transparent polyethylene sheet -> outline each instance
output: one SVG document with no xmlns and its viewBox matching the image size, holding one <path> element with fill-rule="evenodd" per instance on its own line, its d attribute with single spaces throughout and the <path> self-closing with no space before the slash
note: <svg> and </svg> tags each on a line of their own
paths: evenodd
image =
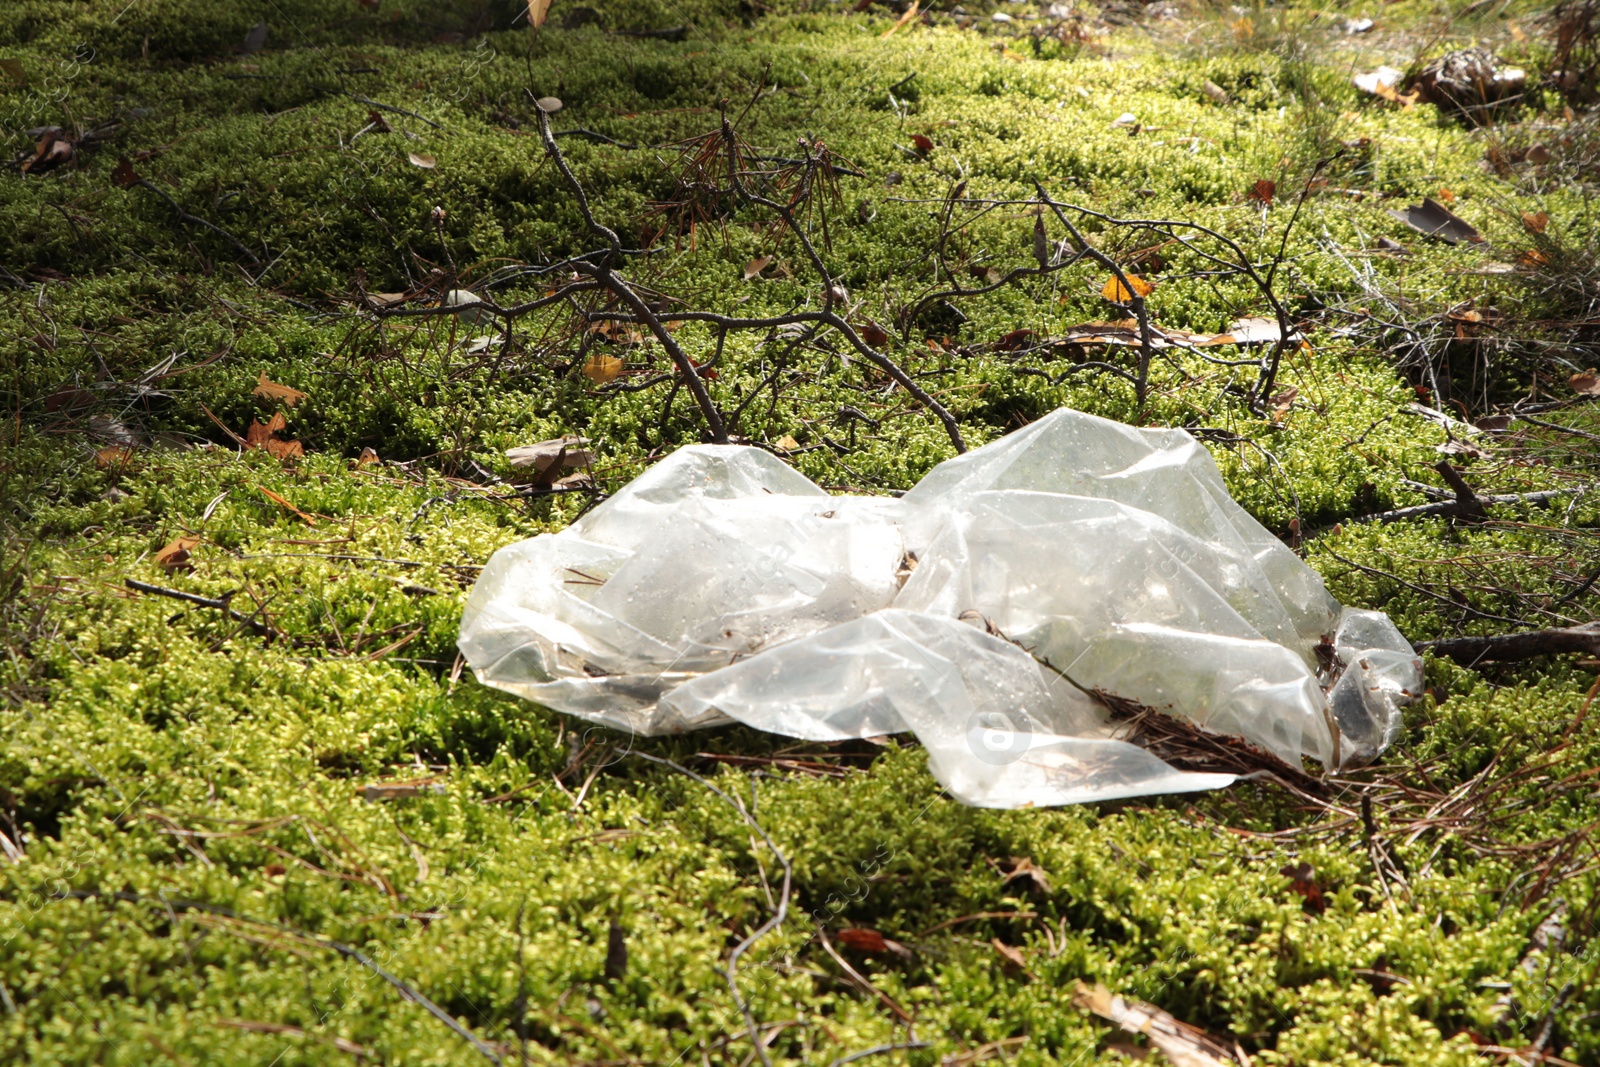
<svg viewBox="0 0 1600 1067">
<path fill-rule="evenodd" d="M 928 751 L 930 770 L 951 794 L 969 804 L 999 807 L 1040 806 L 1220 787 L 1233 776 L 1183 772 L 1122 739 L 1092 691 L 1115 695 L 1248 741 L 1296 765 L 1303 755 L 1333 767 L 1370 760 L 1391 743 L 1403 704 L 1421 689 L 1421 662 L 1384 614 L 1339 607 L 1316 574 L 1229 497 L 1211 455 L 1185 431 L 1139 429 L 1064 408 L 1005 438 L 940 464 L 901 499 L 829 495 L 766 451 L 743 446 L 690 446 L 678 450 L 565 530 L 508 546 L 494 554 L 467 600 L 459 646 L 480 681 L 549 707 L 639 734 L 666 734 L 735 721 L 784 735 L 822 741 L 913 731 Z"/>
</svg>

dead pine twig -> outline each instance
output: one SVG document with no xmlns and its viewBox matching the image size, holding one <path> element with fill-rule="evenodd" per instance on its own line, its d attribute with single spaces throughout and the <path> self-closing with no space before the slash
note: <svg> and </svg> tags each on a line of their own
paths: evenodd
<svg viewBox="0 0 1600 1067">
<path fill-rule="evenodd" d="M 706 420 L 712 442 L 722 444 L 730 443 L 722 417 L 694 364 L 665 327 L 662 321 L 632 286 L 615 273 L 614 266 L 623 259 L 624 253 L 619 236 L 595 217 L 582 185 L 570 168 L 553 136 L 548 113 L 536 104 L 541 139 L 547 153 L 571 189 L 588 228 L 607 242 L 608 250 L 575 258 L 570 266 L 592 278 L 623 302 L 640 321 L 647 325 L 676 367 Z"/>
<path fill-rule="evenodd" d="M 766 831 L 747 810 L 743 803 L 704 777 L 672 760 L 638 751 L 630 751 L 629 755 L 669 768 L 701 784 L 734 809 L 750 830 L 758 835 L 782 867 L 783 878 L 776 909 L 769 918 L 731 950 L 725 974 L 727 983 L 746 1024 L 746 1028 L 756 1053 L 765 1067 L 771 1067 L 771 1060 L 761 1036 L 761 1028 L 738 986 L 737 970 L 740 957 L 760 939 L 783 924 L 786 919 L 792 890 L 793 870 L 791 862 L 778 848 Z"/>
<path fill-rule="evenodd" d="M 292 943 L 329 949 L 362 965 L 391 986 L 405 999 L 417 1004 L 467 1042 L 479 1053 L 497 1066 L 504 1061 L 499 1054 L 428 997 L 383 967 L 360 950 L 348 944 L 267 921 L 249 918 L 227 907 L 200 901 L 150 897 L 125 891 L 68 890 L 51 893 L 54 898 L 126 903 L 172 911 L 191 911 L 218 916 L 231 922 L 273 933 Z M 268 947 L 286 947 L 279 943 Z"/>
<path fill-rule="evenodd" d="M 147 594 L 161 596 L 224 612 L 232 619 L 249 628 L 258 635 L 270 639 L 282 635 L 268 624 L 253 616 L 246 615 L 230 606 L 231 597 L 219 598 L 209 598 L 199 595 L 127 578 L 124 584 L 130 589 Z"/>
<path fill-rule="evenodd" d="M 775 213 L 798 243 L 818 275 L 822 288 L 822 309 L 810 319 L 831 327 L 844 336 L 854 349 L 887 374 L 942 423 L 957 453 L 965 453 L 967 449 L 956 420 L 947 409 L 929 394 L 902 368 L 886 355 L 866 343 L 854 327 L 834 312 L 834 305 L 842 300 L 843 289 L 837 283 L 822 257 L 795 217 L 792 205 L 808 198 L 818 162 L 809 143 L 803 145 L 805 167 L 800 188 L 786 205 L 751 190 L 741 178 L 738 169 L 739 148 L 731 125 L 725 113 L 722 118 L 722 136 L 727 146 L 728 176 L 731 187 L 743 202 L 763 207 Z"/>
<path fill-rule="evenodd" d="M 1414 646 L 1418 652 L 1430 652 L 1469 667 L 1486 662 L 1514 662 L 1545 656 L 1577 653 L 1592 656 L 1600 656 L 1600 623 L 1589 623 L 1581 626 L 1558 628 L 1476 637 L 1462 637 L 1420 642 Z"/>
</svg>

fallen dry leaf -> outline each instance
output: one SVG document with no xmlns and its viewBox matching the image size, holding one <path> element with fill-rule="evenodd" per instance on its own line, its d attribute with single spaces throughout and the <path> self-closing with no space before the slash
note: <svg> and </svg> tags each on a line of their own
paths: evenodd
<svg viewBox="0 0 1600 1067">
<path fill-rule="evenodd" d="M 591 466 L 594 456 L 582 446 L 589 444 L 589 439 L 577 436 L 564 436 L 529 445 L 519 446 L 507 450 L 506 455 L 513 468 L 531 468 L 535 475 L 534 485 L 553 487 L 566 471 Z"/>
<path fill-rule="evenodd" d="M 307 393 L 291 387 L 269 381 L 263 372 L 259 374 L 257 387 L 252 391 L 253 395 L 268 401 L 281 401 L 287 406 L 292 407 L 307 397 Z"/>
<path fill-rule="evenodd" d="M 1113 1023 L 1130 1033 L 1142 1034 L 1177 1067 L 1230 1067 L 1238 1062 L 1226 1045 L 1199 1028 L 1183 1022 L 1154 1005 L 1113 994 L 1102 985 L 1089 986 L 1078 981 L 1073 997 L 1073 1004 Z"/>
<path fill-rule="evenodd" d="M 420 168 L 427 169 L 434 169 L 437 165 L 437 159 L 431 155 L 419 153 L 408 152 L 407 157 L 410 163 Z"/>
<path fill-rule="evenodd" d="M 877 323 L 870 320 L 857 326 L 858 332 L 865 343 L 874 348 L 879 348 L 887 344 L 890 338 L 888 332 Z"/>
<path fill-rule="evenodd" d="M 528 0 L 527 11 L 529 23 L 536 30 L 544 26 L 552 0 Z"/>
<path fill-rule="evenodd" d="M 564 103 L 560 98 L 552 96 L 539 97 L 535 102 L 537 108 L 547 114 L 553 114 L 560 111 L 564 107 Z"/>
<path fill-rule="evenodd" d="M 796 450 L 800 447 L 800 443 L 791 435 L 786 435 L 775 442 L 774 447 L 780 451 L 788 452 L 792 452 Z"/>
<path fill-rule="evenodd" d="M 1397 88 L 1404 76 L 1404 72 L 1389 66 L 1380 66 L 1377 70 L 1353 76 L 1353 82 L 1357 88 L 1391 102 L 1400 103 L 1404 109 L 1416 104 L 1418 93 L 1401 94 Z"/>
<path fill-rule="evenodd" d="M 1285 866 L 1280 870 L 1281 874 L 1290 879 L 1292 891 L 1306 899 L 1306 906 L 1316 913 L 1320 914 L 1326 911 L 1327 903 L 1321 888 L 1316 881 L 1314 868 L 1308 863 L 1303 861 L 1299 863 Z"/>
<path fill-rule="evenodd" d="M 1432 198 L 1424 198 L 1421 205 L 1414 205 L 1398 211 L 1391 210 L 1387 214 L 1424 234 L 1437 237 L 1450 244 L 1482 242 L 1482 237 L 1476 229 Z"/>
<path fill-rule="evenodd" d="M 1211 80 L 1205 79 L 1201 85 L 1202 92 L 1209 98 L 1219 104 L 1227 104 L 1231 99 L 1229 93 Z"/>
<path fill-rule="evenodd" d="M 1271 206 L 1274 201 L 1276 189 L 1276 183 L 1268 179 L 1262 179 L 1255 182 L 1247 195 L 1249 199 Z"/>
<path fill-rule="evenodd" d="M 934 149 L 935 145 L 932 139 L 922 134 L 913 134 L 911 138 L 914 147 L 919 154 L 925 154 L 930 152 Z"/>
<path fill-rule="evenodd" d="M 1115 303 L 1127 303 L 1136 296 L 1141 298 L 1153 292 L 1155 286 L 1138 275 L 1129 273 L 1124 275 L 1127 283 L 1126 287 L 1122 280 L 1114 276 L 1107 281 L 1100 292 L 1104 298 Z"/>
<path fill-rule="evenodd" d="M 1001 957 L 1007 967 L 1012 968 L 1032 978 L 1025 958 L 1019 950 L 1002 942 L 999 938 L 993 938 L 990 943 Z"/>
<path fill-rule="evenodd" d="M 1573 375 L 1569 378 L 1569 386 L 1576 392 L 1586 395 L 1600 395 L 1600 375 L 1592 368 Z"/>
<path fill-rule="evenodd" d="M 753 258 L 745 266 L 743 273 L 743 279 L 748 281 L 758 277 L 773 261 L 772 257 L 768 256 Z"/>
<path fill-rule="evenodd" d="M 97 450 L 95 454 L 96 466 L 101 469 L 120 469 L 129 466 L 134 458 L 135 452 L 132 447 L 124 445 L 111 445 Z"/>
<path fill-rule="evenodd" d="M 112 179 L 114 184 L 121 188 L 130 188 L 139 184 L 142 180 L 135 170 L 132 164 L 126 157 L 121 157 L 112 173 Z"/>
<path fill-rule="evenodd" d="M 1001 884 L 1009 886 L 1013 882 L 1026 882 L 1029 888 L 1048 894 L 1051 890 L 1048 874 L 1034 863 L 1030 857 L 1011 857 L 1008 865 L 1009 869 Z"/>
<path fill-rule="evenodd" d="M 297 440 L 286 440 L 278 435 L 286 429 L 287 423 L 281 412 L 275 412 L 267 424 L 252 419 L 252 425 L 248 428 L 245 440 L 246 447 L 265 451 L 276 458 L 286 460 L 303 456 L 304 450 L 302 443 Z"/>
<path fill-rule="evenodd" d="M 193 535 L 184 535 L 174 539 L 152 556 L 153 561 L 167 570 L 192 569 L 192 564 L 189 562 L 192 550 L 200 544 L 201 537 Z"/>
<path fill-rule="evenodd" d="M 1523 212 L 1520 217 L 1526 229 L 1531 233 L 1542 234 L 1546 231 L 1549 219 L 1547 212 Z"/>
<path fill-rule="evenodd" d="M 1552 157 L 1550 150 L 1541 142 L 1530 147 L 1523 157 L 1526 162 L 1537 164 L 1548 163 Z"/>
<path fill-rule="evenodd" d="M 363 448 L 355 463 L 355 467 L 359 469 L 370 464 L 376 464 L 380 462 L 379 454 L 372 447 L 368 446 Z"/>
<path fill-rule="evenodd" d="M 597 385 L 603 385 L 617 378 L 623 371 L 624 361 L 618 357 L 602 353 L 593 353 L 587 359 L 582 369 L 584 375 Z"/>
</svg>

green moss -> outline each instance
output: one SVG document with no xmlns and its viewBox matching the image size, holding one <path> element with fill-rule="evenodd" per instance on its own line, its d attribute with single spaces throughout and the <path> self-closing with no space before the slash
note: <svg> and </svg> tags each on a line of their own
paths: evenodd
<svg viewBox="0 0 1600 1067">
<path fill-rule="evenodd" d="M 1383 608 L 1414 638 L 1498 630 L 1592 570 L 1593 502 L 1485 525 L 1355 523 L 1370 512 L 1419 502 L 1444 433 L 1406 410 L 1419 394 L 1371 336 L 1318 329 L 1281 367 L 1279 417 L 1262 419 L 1240 397 L 1255 368 L 1161 358 L 1142 408 L 1124 383 L 997 351 L 992 341 L 1022 327 L 1043 336 L 1110 315 L 1096 271 L 1074 270 L 964 303 L 965 324 L 918 321 L 907 312 L 937 281 L 928 253 L 956 181 L 976 200 L 1051 194 L 1113 215 L 1191 218 L 1269 260 L 1313 174 L 1278 282 L 1291 300 L 1359 306 L 1374 288 L 1426 307 L 1536 300 L 1477 268 L 1485 252 L 1426 243 L 1385 209 L 1450 188 L 1457 211 L 1513 250 L 1517 211 L 1548 210 L 1553 228 L 1582 225 L 1582 190 L 1534 188 L 1483 169 L 1484 135 L 1360 96 L 1347 74 L 1370 56 L 1300 8 L 1255 10 L 1246 40 L 1229 12 L 1195 12 L 1189 43 L 1122 30 L 1102 42 L 1033 42 L 990 20 L 961 31 L 941 4 L 934 25 L 882 36 L 893 16 L 830 4 L 590 3 L 592 22 L 560 0 L 537 38 L 509 27 L 521 4 L 20 1 L 0 8 L 0 54 L 21 60 L 29 84 L 0 83 L 0 135 L 20 154 L 43 124 L 106 132 L 69 167 L 0 177 L 0 299 L 0 495 L 3 501 L 0 829 L 26 837 L 23 859 L 0 866 L 1 1059 L 35 1063 L 323 1063 L 352 1041 L 383 1062 L 468 1063 L 480 1057 L 419 1007 L 315 938 L 353 944 L 485 1038 L 535 1062 L 747 1060 L 747 1036 L 722 974 L 730 949 L 769 915 L 779 863 L 729 807 L 697 783 L 615 750 L 622 740 L 487 690 L 457 673 L 453 643 L 466 584 L 496 547 L 570 522 L 583 499 L 494 500 L 483 473 L 512 478 L 504 448 L 573 431 L 593 439 L 601 488 L 617 488 L 666 450 L 700 438 L 700 416 L 683 394 L 597 388 L 577 371 L 564 310 L 519 319 L 511 347 L 468 347 L 477 330 L 458 320 L 368 320 L 352 311 L 353 287 L 398 291 L 446 270 L 510 303 L 541 291 L 500 267 L 586 247 L 577 208 L 536 145 L 526 89 L 565 101 L 556 121 L 655 149 L 562 141 L 601 218 L 629 237 L 669 227 L 634 277 L 699 307 L 767 314 L 815 297 L 799 248 L 747 210 L 680 232 L 659 205 L 674 197 L 679 140 L 713 129 L 724 97 L 749 144 L 779 155 L 807 134 L 857 169 L 828 204 L 828 257 L 864 317 L 892 326 L 891 354 L 932 386 L 977 445 L 1063 404 L 1142 424 L 1203 428 L 1233 493 L 1273 530 L 1308 536 L 1307 556 L 1346 602 Z M 1097 981 L 1239 1039 L 1262 1063 L 1453 1064 L 1477 1060 L 1474 1035 L 1512 1047 L 1533 1038 L 1559 989 L 1554 1048 L 1581 1062 L 1597 1057 L 1592 870 L 1562 882 L 1570 949 L 1534 979 L 1518 965 L 1553 896 L 1530 893 L 1533 859 L 1510 848 L 1550 842 L 1596 820 L 1594 792 L 1569 786 L 1600 756 L 1599 716 L 1572 730 L 1591 678 L 1568 666 L 1476 672 L 1431 662 L 1431 697 L 1411 710 L 1389 766 L 1418 762 L 1441 795 L 1481 776 L 1496 783 L 1495 847 L 1445 830 L 1387 837 L 1412 879 L 1396 886 L 1345 815 L 1307 813 L 1258 783 L 1203 797 L 1041 812 L 967 810 L 938 793 L 916 748 L 894 745 L 840 779 L 716 771 L 717 785 L 747 802 L 794 868 L 793 918 L 745 955 L 738 982 L 785 1062 L 823 1062 L 907 1035 L 818 949 L 813 927 L 869 926 L 914 947 L 912 959 L 851 957 L 944 1057 L 998 1041 L 1015 1063 L 1078 1063 L 1098 1054 L 1106 1029 L 1063 1002 L 1073 980 Z M 773 380 L 775 348 L 731 337 L 711 389 L 747 440 L 805 444 L 791 461 L 820 484 L 876 492 L 905 489 L 952 450 L 942 430 L 866 367 L 810 351 Z M 1249 285 L 1208 277 L 1196 251 L 1168 249 L 1150 307 L 1163 325 L 1212 331 L 1265 309 Z M 1029 262 L 1031 216 L 964 203 L 944 252 L 956 271 Z M 289 466 L 231 440 L 277 409 L 251 394 L 261 376 L 308 394 L 282 415 L 308 455 Z M 1482 461 L 1471 476 L 1487 492 L 1551 488 L 1574 458 L 1570 441 L 1546 444 L 1549 463 Z M 785 741 L 727 729 L 639 747 L 713 773 L 698 751 L 769 755 Z M 284 636 L 268 642 L 222 612 L 129 591 L 127 577 L 220 598 Z M 159 195 L 111 180 L 124 156 L 144 178 L 243 243 L 179 219 Z M 367 784 L 432 777 L 444 790 L 373 804 Z M 1301 860 L 1314 865 L 1328 908 L 1312 908 L 1279 870 Z M 200 537 L 186 569 L 167 571 L 151 557 L 180 534 Z M 997 867 L 1030 855 L 1052 883 L 1030 893 Z M 621 349 L 634 383 L 667 366 L 654 345 Z M 611 920 L 627 929 L 627 975 L 604 979 Z M 695 359 L 711 358 L 717 339 L 691 323 L 676 335 Z M 1114 228 L 1086 227 L 1108 253 L 1142 247 Z M 994 938 L 1023 951 L 1031 978 L 1006 969 Z M 683 40 L 606 34 L 686 24 Z M 1278 183 L 1270 210 L 1245 198 L 1260 178 Z M 1401 3 L 1386 18 L 1420 27 L 1430 12 Z M 1405 242 L 1409 257 L 1370 256 L 1379 236 Z M 265 20 L 267 47 L 240 55 L 245 32 Z M 139 444 L 127 461 L 95 453 L 131 435 Z M 761 280 L 742 280 L 757 255 L 777 261 Z M 1508 983 L 1520 1010 L 1502 1021 L 1497 1005 Z"/>
</svg>

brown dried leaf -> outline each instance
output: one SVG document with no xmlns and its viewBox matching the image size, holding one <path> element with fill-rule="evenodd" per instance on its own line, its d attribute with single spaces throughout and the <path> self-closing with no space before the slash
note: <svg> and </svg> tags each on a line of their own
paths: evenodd
<svg viewBox="0 0 1600 1067">
<path fill-rule="evenodd" d="M 991 943 L 1008 968 L 1012 968 L 1032 978 L 1025 958 L 1019 950 L 1002 942 L 999 938 L 992 938 Z"/>
<path fill-rule="evenodd" d="M 1009 886 L 1013 882 L 1025 882 L 1028 888 L 1044 893 L 1049 893 L 1051 889 L 1048 873 L 1034 863 L 1030 857 L 1012 857 L 1009 862 L 1009 870 L 1001 884 Z"/>
<path fill-rule="evenodd" d="M 528 0 L 527 8 L 529 24 L 536 30 L 541 28 L 546 21 L 551 4 L 551 0 Z"/>
<path fill-rule="evenodd" d="M 888 343 L 890 338 L 888 332 L 877 323 L 870 320 L 859 325 L 857 329 L 863 341 L 873 348 L 880 348 Z"/>
<path fill-rule="evenodd" d="M 1600 375 L 1593 368 L 1573 375 L 1569 379 L 1569 386 L 1576 392 L 1586 395 L 1600 395 Z"/>
<path fill-rule="evenodd" d="M 372 447 L 368 446 L 363 448 L 359 456 L 355 462 L 355 467 L 359 469 L 370 464 L 376 464 L 380 462 L 379 454 Z"/>
<path fill-rule="evenodd" d="M 918 15 L 920 0 L 913 0 L 910 6 L 895 24 L 881 34 L 879 38 L 887 38 L 910 22 Z"/>
<path fill-rule="evenodd" d="M 763 256 L 750 260 L 746 265 L 743 271 L 743 279 L 748 281 L 758 277 L 773 261 L 773 257 Z"/>
<path fill-rule="evenodd" d="M 437 159 L 431 155 L 419 153 L 408 152 L 407 157 L 410 163 L 420 168 L 427 169 L 434 169 L 437 165 Z"/>
<path fill-rule="evenodd" d="M 157 564 L 168 570 L 187 569 L 193 566 L 189 563 L 191 551 L 201 543 L 201 537 L 193 535 L 183 535 L 172 540 L 152 557 Z"/>
<path fill-rule="evenodd" d="M 1226 105 L 1231 99 L 1229 93 L 1211 80 L 1205 79 L 1201 85 L 1202 92 L 1209 98 L 1219 105 Z"/>
<path fill-rule="evenodd" d="M 1249 193 L 1248 198 L 1268 206 L 1273 205 L 1276 189 L 1276 183 L 1268 179 L 1261 179 L 1254 183 Z"/>
<path fill-rule="evenodd" d="M 886 951 L 886 938 L 878 931 L 865 928 L 847 928 L 837 932 L 836 939 L 842 946 L 856 951 L 870 953 L 880 953 Z"/>
<path fill-rule="evenodd" d="M 139 184 L 142 180 L 135 170 L 132 164 L 126 157 L 121 157 L 112 173 L 112 179 L 114 184 L 121 188 L 130 188 Z"/>
<path fill-rule="evenodd" d="M 1530 232 L 1536 234 L 1541 234 L 1545 233 L 1549 220 L 1548 213 L 1544 212 L 1533 213 L 1529 212 L 1523 212 L 1521 218 L 1526 229 Z"/>
<path fill-rule="evenodd" d="M 258 386 L 251 392 L 254 396 L 270 401 L 280 401 L 291 408 L 309 395 L 295 388 L 269 381 L 262 371 L 258 378 Z"/>
<path fill-rule="evenodd" d="M 931 138 L 922 134 L 912 134 L 911 139 L 914 147 L 919 154 L 926 154 L 930 152 L 934 149 L 935 145 Z"/>
<path fill-rule="evenodd" d="M 1539 164 L 1548 163 L 1552 157 L 1550 150 L 1542 142 L 1529 147 L 1523 159 L 1528 163 Z"/>
<path fill-rule="evenodd" d="M 1239 1062 L 1225 1044 L 1199 1028 L 1183 1022 L 1154 1005 L 1113 994 L 1101 984 L 1090 987 L 1079 981 L 1073 997 L 1074 1005 L 1108 1020 L 1130 1033 L 1141 1033 L 1177 1067 L 1231 1067 Z"/>
<path fill-rule="evenodd" d="M 786 435 L 773 444 L 778 451 L 791 452 L 796 450 L 800 447 L 800 443 L 791 435 Z"/>
</svg>

